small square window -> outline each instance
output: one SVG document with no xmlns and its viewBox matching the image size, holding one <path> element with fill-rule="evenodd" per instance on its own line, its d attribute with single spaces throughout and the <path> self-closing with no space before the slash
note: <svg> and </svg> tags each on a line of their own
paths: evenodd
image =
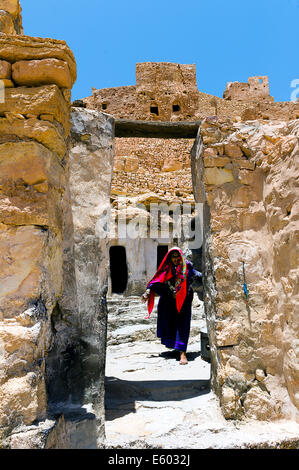
<svg viewBox="0 0 299 470">
<path fill-rule="evenodd" d="M 172 106 L 173 112 L 179 112 L 180 110 L 180 106 L 177 104 L 175 104 Z"/>
<path fill-rule="evenodd" d="M 152 106 L 150 107 L 150 111 L 153 115 L 154 114 L 158 116 L 159 115 L 159 111 L 158 106 Z"/>
<path fill-rule="evenodd" d="M 106 103 L 102 103 L 102 109 L 105 110 L 107 109 L 107 104 Z"/>
</svg>

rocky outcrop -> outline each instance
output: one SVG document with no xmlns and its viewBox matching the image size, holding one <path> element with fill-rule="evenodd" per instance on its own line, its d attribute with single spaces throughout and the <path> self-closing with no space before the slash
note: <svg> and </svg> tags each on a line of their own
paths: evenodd
<svg viewBox="0 0 299 470">
<path fill-rule="evenodd" d="M 229 419 L 245 415 L 260 420 L 271 420 L 283 417 L 298 419 L 298 372 L 298 323 L 295 318 L 298 307 L 298 258 L 296 251 L 298 208 L 298 137 L 299 125 L 298 120 L 287 123 L 280 121 L 267 122 L 255 121 L 244 123 L 219 122 L 215 119 L 207 119 L 203 123 L 192 153 L 193 179 L 195 198 L 205 204 L 204 217 L 204 293 L 212 357 L 213 385 L 220 399 L 224 416 Z M 245 279 L 249 295 L 243 289 Z"/>
</svg>

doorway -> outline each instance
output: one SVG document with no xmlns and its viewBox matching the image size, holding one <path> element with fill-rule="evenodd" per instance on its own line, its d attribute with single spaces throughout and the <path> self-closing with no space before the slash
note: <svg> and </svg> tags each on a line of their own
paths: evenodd
<svg viewBox="0 0 299 470">
<path fill-rule="evenodd" d="M 112 293 L 121 294 L 126 290 L 128 279 L 128 273 L 127 262 L 126 251 L 125 247 L 121 246 L 112 246 L 109 251 L 110 265 L 110 273 L 112 288 Z"/>
</svg>

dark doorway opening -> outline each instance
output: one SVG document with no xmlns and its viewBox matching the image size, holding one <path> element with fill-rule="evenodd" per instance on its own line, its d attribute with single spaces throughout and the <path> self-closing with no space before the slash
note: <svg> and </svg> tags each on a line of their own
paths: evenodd
<svg viewBox="0 0 299 470">
<path fill-rule="evenodd" d="M 128 278 L 128 271 L 127 266 L 126 251 L 125 247 L 121 246 L 112 246 L 109 251 L 110 259 L 110 272 L 112 287 L 112 293 L 120 294 L 124 292 L 127 286 Z"/>
<path fill-rule="evenodd" d="M 158 269 L 160 265 L 168 251 L 168 246 L 162 245 L 158 246 L 157 247 L 157 269 Z"/>
<path fill-rule="evenodd" d="M 180 106 L 177 104 L 173 104 L 172 108 L 173 110 L 173 112 L 179 112 L 180 110 Z"/>
</svg>

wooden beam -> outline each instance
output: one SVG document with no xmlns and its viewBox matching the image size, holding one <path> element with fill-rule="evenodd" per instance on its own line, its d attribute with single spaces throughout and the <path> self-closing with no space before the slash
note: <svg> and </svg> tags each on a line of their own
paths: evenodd
<svg viewBox="0 0 299 470">
<path fill-rule="evenodd" d="M 197 137 L 198 130 L 201 124 L 201 121 L 182 121 L 176 122 L 154 121 L 143 121 L 119 119 L 115 119 L 115 137 L 121 138 L 136 137 L 150 138 L 171 139 L 192 139 Z"/>
</svg>

